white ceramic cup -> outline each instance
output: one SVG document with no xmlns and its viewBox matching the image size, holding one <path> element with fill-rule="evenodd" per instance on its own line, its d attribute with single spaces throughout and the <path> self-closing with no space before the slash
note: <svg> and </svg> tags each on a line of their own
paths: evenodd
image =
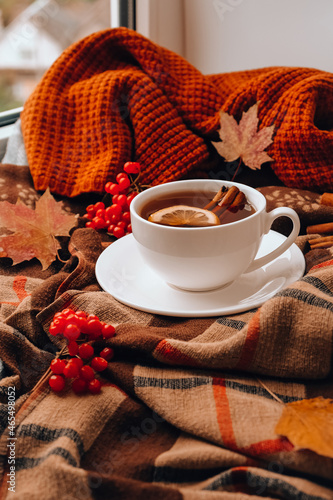
<svg viewBox="0 0 333 500">
<path fill-rule="evenodd" d="M 272 261 L 286 251 L 292 244 L 298 235 L 300 227 L 299 217 L 294 210 L 286 207 L 277 208 L 269 212 L 266 211 L 266 199 L 259 191 L 246 185 L 226 181 L 198 179 L 171 182 L 152 187 L 142 192 L 134 198 L 130 206 L 132 230 L 137 246 L 146 264 L 158 274 L 168 284 L 188 291 L 205 291 L 228 285 L 241 275 L 255 270 Z M 151 200 L 174 193 L 188 191 L 216 193 L 222 185 L 229 187 L 235 184 L 245 195 L 256 212 L 244 219 L 230 223 L 207 227 L 172 227 L 149 222 L 140 215 L 143 207 Z M 293 230 L 283 243 L 262 258 L 255 258 L 264 234 L 268 233 L 274 220 L 282 216 L 289 217 L 293 223 Z"/>
</svg>

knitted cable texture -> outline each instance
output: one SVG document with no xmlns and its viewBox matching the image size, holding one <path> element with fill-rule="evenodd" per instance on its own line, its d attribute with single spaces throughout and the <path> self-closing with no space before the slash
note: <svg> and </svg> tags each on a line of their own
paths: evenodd
<svg viewBox="0 0 333 500">
<path fill-rule="evenodd" d="M 180 56 L 153 43 L 141 35 L 124 27 L 94 33 L 67 48 L 47 72 L 25 104 L 21 117 L 23 134 L 29 165 L 36 189 L 45 190 L 48 186 L 52 192 L 71 197 L 86 192 L 103 192 L 105 183 L 114 179 L 126 161 L 135 160 L 142 164 L 143 181 L 148 184 L 157 184 L 182 178 L 201 166 L 211 155 L 210 140 L 216 140 L 219 127 L 219 111 L 223 110 L 239 119 L 244 111 L 259 100 L 260 127 L 275 125 L 274 142 L 266 151 L 274 160 L 271 165 L 275 173 L 286 186 L 330 191 L 333 186 L 331 171 L 333 160 L 333 75 L 319 70 L 304 68 L 270 68 L 205 76 Z"/>
</svg>

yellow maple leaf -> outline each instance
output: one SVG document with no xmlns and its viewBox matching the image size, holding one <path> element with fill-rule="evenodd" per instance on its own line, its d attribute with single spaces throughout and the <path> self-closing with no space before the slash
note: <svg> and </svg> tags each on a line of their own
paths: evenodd
<svg viewBox="0 0 333 500">
<path fill-rule="evenodd" d="M 228 162 L 234 161 L 240 158 L 246 166 L 252 169 L 260 169 L 262 164 L 268 161 L 274 161 L 264 150 L 273 142 L 272 137 L 274 126 L 264 127 L 258 131 L 258 103 L 249 108 L 247 112 L 243 112 L 239 125 L 234 117 L 225 112 L 220 112 L 220 126 L 219 135 L 222 142 L 212 142 L 220 155 Z"/>
<path fill-rule="evenodd" d="M 12 259 L 14 265 L 26 260 L 30 260 L 35 257 L 41 262 L 43 270 L 47 269 L 56 258 L 61 245 L 55 236 L 70 236 L 69 232 L 77 223 L 77 216 L 72 214 L 68 214 L 62 210 L 62 202 L 57 202 L 47 189 L 37 202 L 34 210 L 27 206 L 20 200 L 15 204 L 8 203 L 7 201 L 0 202 L 0 226 L 11 233 L 0 237 L 1 256 L 6 256 Z"/>
<path fill-rule="evenodd" d="M 333 400 L 320 397 L 310 399 L 306 399 L 286 404 L 279 421 L 276 426 L 275 431 L 278 434 L 287 437 L 292 444 L 298 448 L 305 448 L 313 451 L 320 455 L 333 458 Z"/>
</svg>

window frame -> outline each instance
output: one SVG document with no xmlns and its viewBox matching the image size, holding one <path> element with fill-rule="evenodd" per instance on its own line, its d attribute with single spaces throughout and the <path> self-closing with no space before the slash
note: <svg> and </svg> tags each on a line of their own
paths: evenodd
<svg viewBox="0 0 333 500">
<path fill-rule="evenodd" d="M 14 124 L 20 116 L 22 109 L 23 111 L 23 107 L 24 106 L 20 107 L 1 112 L 0 113 L 0 127 L 5 127 Z"/>
<path fill-rule="evenodd" d="M 19 119 L 21 111 L 22 111 L 23 107 L 18 107 L 20 108 L 16 108 L 2 112 L 0 112 L 0 163 L 5 154 L 7 142 L 12 132 L 15 122 Z"/>
<path fill-rule="evenodd" d="M 111 28 L 121 27 L 119 26 L 127 27 L 134 30 L 136 29 L 136 0 L 110 0 L 111 24 Z"/>
</svg>

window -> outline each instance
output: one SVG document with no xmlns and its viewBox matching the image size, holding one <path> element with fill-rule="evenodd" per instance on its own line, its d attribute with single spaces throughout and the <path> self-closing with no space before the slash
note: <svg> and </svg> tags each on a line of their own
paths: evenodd
<svg viewBox="0 0 333 500">
<path fill-rule="evenodd" d="M 66 47 L 83 37 L 93 32 L 110 27 L 110 0 L 21 0 L 17 2 L 10 0 L 0 0 L 0 112 L 19 107 L 23 104 L 45 72 Z"/>
</svg>

